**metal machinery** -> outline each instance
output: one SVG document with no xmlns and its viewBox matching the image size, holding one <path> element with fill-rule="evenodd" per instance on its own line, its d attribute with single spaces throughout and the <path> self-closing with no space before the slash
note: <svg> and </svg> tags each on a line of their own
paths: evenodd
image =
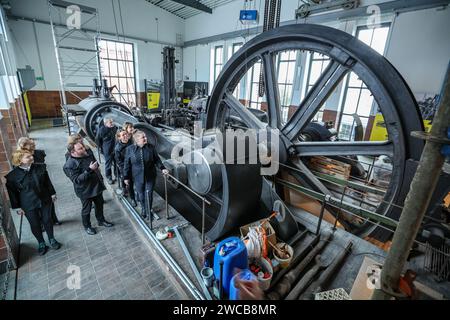
<svg viewBox="0 0 450 320">
<path fill-rule="evenodd" d="M 227 63 L 216 81 L 210 97 L 194 100 L 190 108 L 180 107 L 172 97 L 166 98 L 162 112 L 149 114 L 131 111 L 121 104 L 112 100 L 104 89 L 102 95 L 96 87 L 92 96 L 79 103 L 87 112 L 77 120 L 89 138 L 93 140 L 101 119 L 107 115 L 114 117 L 117 126 L 128 120 L 137 128 L 145 132 L 174 176 L 212 203 L 206 207 L 205 225 L 207 238 L 214 241 L 245 224 L 270 215 L 275 200 L 283 200 L 286 188 L 293 188 L 321 202 L 349 232 L 386 241 L 393 235 L 385 227 L 395 228 L 399 212 L 396 205 L 402 206 L 402 195 L 406 193 L 411 173 L 409 163 L 416 163 L 422 152 L 423 142 L 410 136 L 411 131 L 423 131 L 423 124 L 415 100 L 403 78 L 385 58 L 347 33 L 326 26 L 300 24 L 281 27 L 262 33 L 245 44 Z M 380 142 L 362 141 L 333 141 L 329 139 L 314 139 L 314 126 L 311 121 L 339 84 L 352 71 L 368 87 L 384 117 L 389 139 Z M 275 175 L 265 176 L 260 175 L 261 164 L 208 163 L 207 156 L 218 136 L 216 132 L 194 135 L 193 121 L 202 121 L 208 130 L 279 129 L 279 170 Z M 290 118 L 284 124 L 280 116 L 280 105 L 275 66 L 276 55 L 287 50 L 299 50 L 319 53 L 330 58 L 330 62 Z M 320 175 L 309 168 L 309 160 L 315 156 L 338 158 L 357 167 L 360 157 L 370 158 L 374 162 L 381 156 L 389 157 L 391 165 L 390 180 L 384 185 L 371 185 L 368 180 L 354 179 L 343 181 Z M 244 75 L 256 63 L 260 63 L 263 71 L 267 106 L 266 112 L 245 107 L 232 94 Z M 175 182 L 169 185 L 169 203 L 198 229 L 202 226 L 202 202 Z M 172 150 L 181 142 L 194 143 L 198 148 L 182 155 L 181 161 L 171 159 Z M 288 213 L 284 219 L 289 228 L 284 234 L 288 237 L 294 236 L 299 228 Z M 164 197 L 164 180 L 158 175 L 156 191 Z M 193 155 L 201 160 L 195 164 L 186 164 L 183 160 Z M 165 62 L 165 72 L 173 72 L 173 58 Z M 366 200 L 372 195 L 380 200 L 374 204 Z M 362 196 L 354 196 L 349 190 L 358 191 Z M 357 214 L 361 219 L 348 219 Z M 364 166 L 367 176 L 370 169 Z"/>
</svg>

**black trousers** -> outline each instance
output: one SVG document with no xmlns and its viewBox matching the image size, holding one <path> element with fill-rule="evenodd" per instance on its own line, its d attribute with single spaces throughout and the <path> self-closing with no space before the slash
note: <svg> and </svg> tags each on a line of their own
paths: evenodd
<svg viewBox="0 0 450 320">
<path fill-rule="evenodd" d="M 51 216 L 51 212 L 52 202 L 45 203 L 44 201 L 41 208 L 37 208 L 33 210 L 26 212 L 25 215 L 30 224 L 31 230 L 36 239 L 40 243 L 45 241 L 42 233 L 42 229 L 41 224 L 43 225 L 49 239 L 54 238 L 52 217 Z"/>
<path fill-rule="evenodd" d="M 153 192 L 156 178 L 149 180 L 144 183 L 135 183 L 134 185 L 136 193 L 138 200 L 142 207 L 142 215 L 145 216 L 151 212 L 148 212 L 148 207 L 151 211 L 152 207 L 153 197 Z M 147 198 L 147 194 L 148 192 L 148 196 Z"/>
<path fill-rule="evenodd" d="M 52 222 L 54 223 L 58 221 L 59 221 L 56 215 L 55 207 L 54 203 L 51 207 L 51 214 Z"/>
<path fill-rule="evenodd" d="M 105 220 L 103 213 L 103 206 L 104 202 L 102 194 L 100 194 L 95 197 L 86 199 L 81 199 L 82 205 L 82 209 L 81 213 L 82 217 L 82 223 L 85 228 L 90 227 L 91 227 L 90 216 L 91 209 L 92 207 L 92 203 L 94 203 L 95 207 L 95 215 L 98 222 L 106 221 Z"/>
<path fill-rule="evenodd" d="M 120 181 L 120 185 L 121 187 L 124 191 L 124 196 L 129 196 L 130 199 L 134 200 L 136 199 L 135 196 L 134 186 L 132 180 L 130 180 L 130 182 L 129 186 L 126 185 L 124 181 L 125 180 L 122 173 L 121 173 L 119 169 L 118 174 L 118 178 Z"/>
<path fill-rule="evenodd" d="M 105 174 L 108 180 L 112 178 L 112 171 L 115 171 L 115 167 L 114 152 L 110 152 L 112 153 L 105 153 L 103 154 L 105 159 Z M 116 175 L 116 172 L 115 173 Z"/>
</svg>

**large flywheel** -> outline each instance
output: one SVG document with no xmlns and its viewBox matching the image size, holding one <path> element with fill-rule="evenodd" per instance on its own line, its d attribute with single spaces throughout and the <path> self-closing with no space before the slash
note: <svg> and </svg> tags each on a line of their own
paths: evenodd
<svg viewBox="0 0 450 320">
<path fill-rule="evenodd" d="M 311 158 L 319 156 L 364 163 L 372 162 L 372 170 L 365 166 L 366 171 L 374 170 L 374 164 L 381 156 L 389 158 L 391 166 L 388 182 L 382 188 L 382 198 L 375 204 L 359 199 L 360 203 L 367 203 L 367 208 L 381 215 L 392 216 L 392 205 L 402 205 L 396 202 L 403 184 L 406 160 L 411 159 L 419 160 L 423 147 L 423 142 L 410 136 L 411 131 L 423 131 L 423 124 L 414 97 L 401 75 L 384 57 L 365 44 L 349 34 L 329 27 L 305 24 L 299 24 L 280 27 L 263 33 L 249 41 L 227 62 L 215 83 L 208 105 L 206 125 L 207 129 L 218 128 L 222 130 L 235 127 L 258 129 L 278 129 L 281 134 L 281 141 L 286 155 L 285 159 L 280 158 L 280 170 L 290 170 L 289 174 L 295 177 L 300 184 L 323 194 L 337 195 L 329 181 L 323 180 L 309 165 Z M 383 141 L 370 141 L 366 138 L 357 141 L 353 138 L 331 141 L 310 141 L 304 133 L 337 90 L 341 90 L 346 81 L 357 81 L 361 87 L 368 90 L 373 98 L 372 107 L 382 115 L 387 133 L 387 138 Z M 294 51 L 300 54 L 319 55 L 327 62 L 317 80 L 307 90 L 295 109 L 287 115 L 282 110 L 278 80 L 278 62 L 282 53 Z M 248 81 L 246 76 L 250 71 L 262 73 L 265 107 L 252 108 L 236 98 L 235 91 L 242 81 Z M 377 237 L 382 229 L 364 220 L 347 227 L 353 232 L 361 235 Z M 261 116 L 261 108 L 268 116 Z M 363 179 L 367 185 L 370 178 Z"/>
</svg>

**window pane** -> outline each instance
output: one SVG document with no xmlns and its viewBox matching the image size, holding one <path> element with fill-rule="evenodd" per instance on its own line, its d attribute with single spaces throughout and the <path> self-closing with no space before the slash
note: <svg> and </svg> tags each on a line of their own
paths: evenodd
<svg viewBox="0 0 450 320">
<path fill-rule="evenodd" d="M 365 89 L 361 92 L 360 100 L 358 106 L 358 115 L 368 117 L 370 114 L 372 107 L 373 102 L 373 98 L 371 95 L 369 90 Z"/>
<path fill-rule="evenodd" d="M 357 37 L 359 40 L 370 46 L 371 44 L 372 37 L 373 31 L 373 29 L 362 29 L 360 30 L 359 31 Z"/>
<path fill-rule="evenodd" d="M 288 65 L 288 71 L 287 76 L 286 83 L 293 84 L 294 80 L 295 68 L 295 62 L 290 62 Z"/>
<path fill-rule="evenodd" d="M 279 66 L 278 81 L 280 83 L 286 83 L 287 78 L 288 74 L 288 63 L 286 62 L 280 62 Z"/>
<path fill-rule="evenodd" d="M 116 85 L 119 90 L 119 82 L 118 78 L 112 77 L 110 78 L 109 79 L 110 86 L 112 86 Z"/>
<path fill-rule="evenodd" d="M 388 35 L 389 29 L 389 27 L 382 27 L 384 28 L 379 28 L 374 30 L 374 33 L 372 41 L 371 46 L 374 49 L 379 53 L 383 55 Z"/>
<path fill-rule="evenodd" d="M 118 70 L 119 76 L 124 77 L 126 76 L 125 72 L 125 68 L 124 63 L 123 61 L 118 61 Z"/>
<path fill-rule="evenodd" d="M 222 62 L 222 47 L 216 47 L 215 54 L 215 63 L 217 64 L 221 64 Z"/>
<path fill-rule="evenodd" d="M 120 60 L 124 60 L 125 58 L 124 48 L 124 44 L 119 42 L 117 42 L 116 45 L 117 54 L 117 58 Z"/>
<path fill-rule="evenodd" d="M 359 89 L 355 89 L 349 88 L 347 91 L 346 101 L 345 102 L 344 109 L 344 113 L 351 114 L 356 113 L 358 102 L 360 90 Z"/>
<path fill-rule="evenodd" d="M 322 72 L 322 62 L 317 61 L 313 61 L 311 65 L 310 75 L 309 84 L 312 85 L 316 83 L 316 82 L 319 78 Z"/>
<path fill-rule="evenodd" d="M 349 86 L 354 87 L 360 87 L 364 84 L 363 83 L 359 78 L 354 72 L 351 72 L 349 82 Z"/>
<path fill-rule="evenodd" d="M 353 135 L 353 133 L 352 135 L 353 127 L 353 123 L 354 121 L 353 116 L 345 115 L 343 115 L 342 118 L 339 131 L 339 138 L 345 140 L 350 141 Z"/>
<path fill-rule="evenodd" d="M 289 60 L 289 55 L 290 51 L 283 51 L 282 53 L 281 51 L 280 59 L 283 60 Z"/>
<path fill-rule="evenodd" d="M 283 106 L 285 105 L 283 101 L 285 100 L 286 88 L 286 86 L 284 85 L 279 85 L 279 91 L 280 101 Z"/>
<path fill-rule="evenodd" d="M 221 69 L 221 65 L 216 65 L 215 70 L 215 77 L 217 78 L 220 73 Z"/>
<path fill-rule="evenodd" d="M 127 76 L 130 77 L 134 78 L 134 69 L 133 62 L 126 62 L 126 66 Z"/>
<path fill-rule="evenodd" d="M 108 58 L 111 59 L 117 59 L 116 50 L 116 46 L 114 41 L 108 41 L 107 45 L 108 49 Z"/>
<path fill-rule="evenodd" d="M 282 105 L 287 106 L 289 106 L 291 104 L 292 90 L 292 85 L 287 85 L 285 88 L 285 92 L 284 99 L 282 101 Z"/>
<path fill-rule="evenodd" d="M 117 61 L 115 60 L 108 60 L 109 64 L 109 71 L 108 75 L 111 76 L 115 77 L 119 76 L 117 65 Z"/>
</svg>

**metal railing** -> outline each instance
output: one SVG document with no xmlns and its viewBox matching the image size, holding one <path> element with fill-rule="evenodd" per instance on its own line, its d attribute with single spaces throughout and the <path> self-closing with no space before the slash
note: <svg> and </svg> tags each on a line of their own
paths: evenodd
<svg viewBox="0 0 450 320">
<path fill-rule="evenodd" d="M 206 208 L 205 204 L 211 205 L 211 202 L 209 201 L 203 196 L 199 194 L 193 190 L 185 184 L 170 174 L 168 173 L 164 175 L 165 193 L 166 216 L 167 217 L 169 217 L 168 202 L 167 181 L 167 177 L 169 177 L 177 183 L 184 187 L 184 188 L 197 197 L 202 201 L 202 228 L 201 233 L 202 245 L 206 244 L 205 243 L 205 222 Z"/>
</svg>

